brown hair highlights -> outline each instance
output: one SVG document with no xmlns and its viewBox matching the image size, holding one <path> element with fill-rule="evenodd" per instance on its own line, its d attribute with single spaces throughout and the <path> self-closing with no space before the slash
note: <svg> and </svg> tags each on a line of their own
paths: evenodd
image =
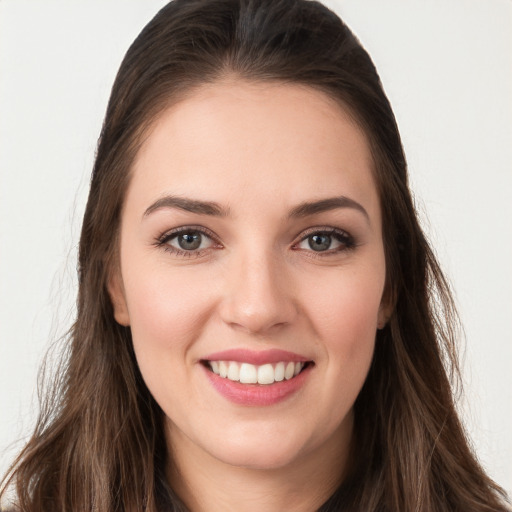
<svg viewBox="0 0 512 512">
<path fill-rule="evenodd" d="M 470 450 L 454 406 L 448 374 L 458 375 L 455 353 L 456 316 L 449 288 L 418 224 L 407 182 L 406 163 L 396 122 L 371 59 L 344 23 L 320 3 L 306 0 L 176 0 L 166 5 L 144 29 L 126 53 L 113 87 L 98 148 L 80 242 L 78 314 L 69 336 L 68 359 L 55 391 L 48 396 L 33 435 L 4 481 L 15 486 L 19 511 L 99 510 L 103 511 L 186 510 L 165 483 L 164 470 L 168 457 L 163 428 L 163 415 L 141 378 L 133 353 L 130 330 L 115 323 L 107 288 L 108 279 L 116 266 L 117 239 L 123 203 L 133 161 L 148 128 L 161 111 L 201 86 L 231 74 L 247 80 L 299 83 L 322 91 L 347 106 L 368 136 L 374 157 L 375 178 L 381 201 L 387 269 L 387 298 L 395 306 L 388 325 L 378 333 L 375 355 L 368 378 L 356 403 L 356 434 L 352 471 L 321 511 L 505 511 L 500 489 L 486 476 Z"/>
</svg>

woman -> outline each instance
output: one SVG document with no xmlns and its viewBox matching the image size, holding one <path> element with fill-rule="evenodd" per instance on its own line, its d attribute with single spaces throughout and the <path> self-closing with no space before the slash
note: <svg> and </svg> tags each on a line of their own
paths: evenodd
<svg viewBox="0 0 512 512">
<path fill-rule="evenodd" d="M 250 510 L 263 507 L 272 510 L 505 510 L 500 489 L 485 475 L 469 449 L 454 408 L 447 371 L 458 371 L 454 351 L 455 312 L 446 282 L 419 227 L 408 189 L 405 160 L 396 124 L 371 60 L 342 22 L 318 3 L 287 1 L 178 0 L 167 5 L 144 30 L 127 53 L 115 82 L 100 140 L 80 242 L 78 315 L 70 337 L 70 356 L 58 396 L 42 416 L 35 434 L 14 465 L 13 481 L 20 510 Z"/>
</svg>

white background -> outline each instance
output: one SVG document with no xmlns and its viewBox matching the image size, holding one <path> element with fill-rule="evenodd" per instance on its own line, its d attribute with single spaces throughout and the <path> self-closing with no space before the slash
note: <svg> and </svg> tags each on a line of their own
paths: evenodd
<svg viewBox="0 0 512 512">
<path fill-rule="evenodd" d="M 372 55 L 397 116 L 409 162 L 412 185 L 425 227 L 455 290 L 466 332 L 464 367 L 465 397 L 461 409 L 478 454 L 489 472 L 508 492 L 512 491 L 512 76 L 512 2 L 508 0 L 340 0 L 327 3 L 341 14 Z M 137 33 L 165 2 L 161 0 L 0 0 L 0 473 L 4 470 L 30 429 L 37 407 L 36 380 L 39 363 L 50 342 L 65 333 L 73 318 L 76 248 L 94 152 L 110 88 L 122 56 Z"/>
</svg>

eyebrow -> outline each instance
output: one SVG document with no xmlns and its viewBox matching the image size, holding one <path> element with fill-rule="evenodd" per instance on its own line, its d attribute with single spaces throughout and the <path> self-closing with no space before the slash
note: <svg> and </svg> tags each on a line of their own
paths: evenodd
<svg viewBox="0 0 512 512">
<path fill-rule="evenodd" d="M 230 209 L 226 208 L 215 202 L 198 200 L 189 198 L 169 195 L 159 199 L 149 206 L 145 211 L 143 217 L 145 217 L 157 210 L 165 208 L 175 208 L 201 215 L 205 215 L 222 217 L 226 217 L 230 215 Z M 369 215 L 364 207 L 359 203 L 352 199 L 344 196 L 335 197 L 301 203 L 292 209 L 287 216 L 290 218 L 301 218 L 328 211 L 341 208 L 351 208 L 356 210 L 363 214 L 367 221 L 370 221 Z"/>
<path fill-rule="evenodd" d="M 289 214 L 289 218 L 300 218 L 328 211 L 340 208 L 349 208 L 354 209 L 362 213 L 368 222 L 370 221 L 369 215 L 365 208 L 359 203 L 352 199 L 345 196 L 336 196 L 338 197 L 327 198 L 315 201 L 308 202 L 304 202 L 293 208 Z"/>
<path fill-rule="evenodd" d="M 225 217 L 230 214 L 229 208 L 224 208 L 216 202 L 204 201 L 170 195 L 160 198 L 145 210 L 143 217 L 145 217 L 157 210 L 164 208 L 174 208 L 202 215 Z"/>
</svg>

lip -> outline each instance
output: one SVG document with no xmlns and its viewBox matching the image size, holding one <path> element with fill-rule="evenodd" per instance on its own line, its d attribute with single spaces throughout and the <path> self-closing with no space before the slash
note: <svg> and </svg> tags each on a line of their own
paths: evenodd
<svg viewBox="0 0 512 512">
<path fill-rule="evenodd" d="M 210 354 L 201 359 L 205 361 L 231 361 L 256 365 L 261 365 L 270 363 L 285 362 L 306 362 L 311 361 L 311 359 L 295 353 L 278 349 L 273 349 L 261 351 L 254 351 L 246 349 L 231 349 Z"/>
<path fill-rule="evenodd" d="M 215 390 L 227 400 L 237 405 L 259 407 L 270 406 L 284 401 L 299 391 L 306 383 L 311 373 L 312 368 L 316 365 L 312 364 L 308 365 L 297 375 L 289 380 L 285 380 L 266 385 L 258 384 L 245 384 L 225 378 L 219 376 L 212 371 L 203 364 L 200 365 L 210 383 Z M 223 357 L 227 357 L 224 352 Z M 269 362 L 267 358 L 265 362 Z"/>
</svg>

